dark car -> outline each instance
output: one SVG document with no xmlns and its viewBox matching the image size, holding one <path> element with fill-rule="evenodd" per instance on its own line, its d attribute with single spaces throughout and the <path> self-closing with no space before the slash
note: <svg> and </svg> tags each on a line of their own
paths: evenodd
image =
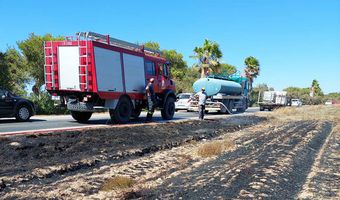
<svg viewBox="0 0 340 200">
<path fill-rule="evenodd" d="M 26 99 L 20 97 L 14 94 L 13 94 L 7 90 L 0 88 L 0 118 L 14 117 L 19 121 L 27 121 L 31 118 L 30 117 L 34 115 L 36 111 L 35 106 L 32 102 Z"/>
</svg>

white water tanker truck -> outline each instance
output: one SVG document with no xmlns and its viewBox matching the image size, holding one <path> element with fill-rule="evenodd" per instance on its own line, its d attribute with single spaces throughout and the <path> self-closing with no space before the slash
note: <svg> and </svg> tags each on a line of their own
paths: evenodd
<svg viewBox="0 0 340 200">
<path fill-rule="evenodd" d="M 199 92 L 204 86 L 208 97 L 206 104 L 206 112 L 214 111 L 216 112 L 230 114 L 234 112 L 235 109 L 238 112 L 244 112 L 248 108 L 249 104 L 250 87 L 248 78 L 238 75 L 224 76 L 212 75 L 205 78 L 202 78 L 198 80 L 193 84 L 193 88 L 195 93 Z M 198 101 L 192 101 L 188 111 L 198 111 Z"/>
</svg>

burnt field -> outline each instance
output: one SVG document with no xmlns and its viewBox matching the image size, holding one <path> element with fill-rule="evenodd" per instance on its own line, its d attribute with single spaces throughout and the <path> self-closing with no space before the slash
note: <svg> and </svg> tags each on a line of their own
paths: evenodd
<svg viewBox="0 0 340 200">
<path fill-rule="evenodd" d="M 218 119 L 199 121 L 174 122 L 162 124 L 150 124 L 127 127 L 94 129 L 61 133 L 54 133 L 5 137 L 0 137 L 0 199 L 180 199 L 295 199 L 335 199 L 340 197 L 340 157 L 339 153 L 340 125 L 340 109 L 336 107 L 302 107 L 277 110 L 273 112 L 247 116 L 229 116 Z"/>
</svg>

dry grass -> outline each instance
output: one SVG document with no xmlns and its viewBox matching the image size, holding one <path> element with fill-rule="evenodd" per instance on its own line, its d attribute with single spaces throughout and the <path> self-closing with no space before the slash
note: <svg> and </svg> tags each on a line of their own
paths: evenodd
<svg viewBox="0 0 340 200">
<path fill-rule="evenodd" d="M 198 151 L 198 155 L 202 157 L 209 157 L 221 154 L 223 150 L 223 146 L 221 142 L 216 142 L 216 141 L 214 142 L 210 142 L 206 144 L 202 145 L 204 146 L 199 147 Z"/>
<path fill-rule="evenodd" d="M 316 106 L 312 106 L 292 107 L 286 107 L 275 110 L 268 115 L 275 117 L 277 119 L 291 119 L 312 120 L 322 120 L 331 121 L 335 122 L 340 123 L 340 106 L 331 106 L 320 105 Z"/>
<path fill-rule="evenodd" d="M 111 178 L 105 181 L 102 186 L 102 191 L 110 191 L 116 189 L 123 189 L 132 187 L 132 186 L 137 182 L 132 179 L 128 177 L 122 176 L 116 176 L 118 177 Z"/>
<path fill-rule="evenodd" d="M 224 147 L 224 151 L 228 151 L 231 150 L 235 148 L 235 141 L 231 139 L 225 139 L 224 141 L 223 139 L 223 143 L 222 141 Z"/>
<path fill-rule="evenodd" d="M 189 161 L 187 160 L 192 160 L 192 156 L 191 155 L 183 154 L 177 154 L 177 156 L 180 160 Z"/>
<path fill-rule="evenodd" d="M 230 150 L 234 148 L 235 146 L 234 140 L 226 139 L 222 141 L 214 141 L 204 144 L 200 147 L 198 149 L 197 154 L 202 157 L 210 157 L 220 155 L 222 152 Z"/>
<path fill-rule="evenodd" d="M 191 140 L 190 139 L 189 144 L 193 145 L 197 145 L 198 143 L 198 141 L 196 140 Z"/>
</svg>

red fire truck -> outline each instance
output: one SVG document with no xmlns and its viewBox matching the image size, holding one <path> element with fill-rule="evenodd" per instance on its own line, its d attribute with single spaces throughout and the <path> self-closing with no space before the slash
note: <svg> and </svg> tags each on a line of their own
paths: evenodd
<svg viewBox="0 0 340 200">
<path fill-rule="evenodd" d="M 149 49 L 142 46 L 113 38 L 108 35 L 103 35 L 91 32 L 81 32 L 76 34 L 76 37 L 68 37 L 63 41 L 48 41 L 44 43 L 45 63 L 45 83 L 47 91 L 54 96 L 61 96 L 60 100 L 71 112 L 73 118 L 79 122 L 86 122 L 90 119 L 93 112 L 98 108 L 104 108 L 109 109 L 111 119 L 116 123 L 126 123 L 132 118 L 137 118 L 140 114 L 142 109 L 146 107 L 145 86 L 149 78 L 155 78 L 154 87 L 157 99 L 157 107 L 161 109 L 161 114 L 163 119 L 172 119 L 175 111 L 175 84 L 171 79 L 169 73 L 169 65 L 171 64 L 161 57 L 161 52 Z"/>
</svg>

